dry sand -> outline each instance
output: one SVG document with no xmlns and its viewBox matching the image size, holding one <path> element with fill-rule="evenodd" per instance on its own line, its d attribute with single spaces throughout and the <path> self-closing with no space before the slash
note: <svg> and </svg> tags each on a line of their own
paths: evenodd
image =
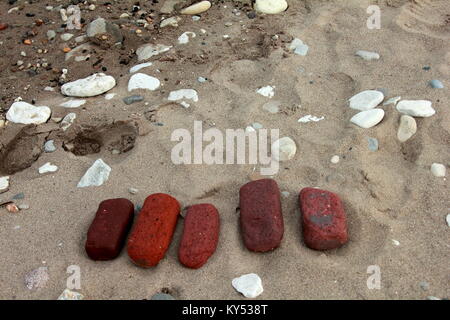
<svg viewBox="0 0 450 320">
<path fill-rule="evenodd" d="M 138 137 L 132 150 L 116 156 L 103 147 L 100 153 L 78 156 L 62 149 L 64 134 L 52 132 L 58 148 L 55 153 L 43 153 L 31 167 L 11 176 L 11 190 L 0 195 L 2 201 L 22 192 L 30 209 L 14 214 L 0 209 L 0 299 L 56 299 L 66 286 L 67 266 L 78 265 L 81 269 L 81 292 L 89 299 L 147 299 L 165 287 L 178 299 L 239 299 L 244 298 L 231 287 L 231 279 L 246 273 L 257 273 L 263 281 L 264 291 L 258 298 L 265 299 L 424 299 L 428 296 L 449 297 L 449 232 L 445 217 L 449 213 L 448 180 L 431 175 L 430 166 L 434 161 L 448 165 L 450 158 L 450 96 L 450 53 L 448 24 L 442 22 L 449 9 L 447 1 L 416 1 L 423 5 L 410 8 L 408 1 L 377 1 L 382 10 L 381 30 L 368 30 L 366 9 L 373 1 L 291 1 L 286 13 L 252 20 L 232 14 L 232 6 L 215 5 L 196 23 L 186 16 L 178 28 L 162 32 L 163 44 L 175 44 L 177 37 L 187 30 L 199 33 L 202 27 L 209 32 L 178 48 L 176 61 L 154 61 L 153 66 L 141 71 L 168 81 L 156 92 L 142 93 L 150 104 L 138 103 L 127 106 L 120 100 L 127 95 L 128 68 L 137 63 L 135 57 L 129 66 L 114 65 L 118 84 L 111 92 L 118 93 L 114 99 L 105 103 L 104 96 L 89 99 L 84 107 L 67 111 L 57 106 L 64 99 L 59 93 L 41 92 L 36 105 L 49 105 L 55 113 L 77 112 L 76 124 L 128 119 L 133 114 L 140 116 L 152 106 L 165 103 L 169 92 L 181 88 L 195 88 L 200 100 L 186 109 L 177 104 L 167 105 L 152 114 L 151 121 L 165 124 L 161 127 L 147 121 L 151 130 L 147 135 Z M 250 253 L 243 245 L 238 225 L 238 192 L 253 170 L 253 165 L 173 165 L 170 159 L 172 130 L 179 128 L 193 129 L 193 120 L 203 120 L 205 128 L 214 125 L 221 130 L 243 128 L 257 121 L 267 128 L 280 128 L 281 135 L 293 138 L 298 147 L 295 159 L 283 163 L 275 178 L 281 190 L 290 192 L 282 201 L 285 224 L 285 234 L 281 247 L 268 254 Z M 86 233 L 100 201 L 108 198 L 127 197 L 136 204 L 142 204 L 146 196 L 158 192 L 170 193 L 184 206 L 204 202 L 214 203 L 221 215 L 221 232 L 217 251 L 202 269 L 191 270 L 179 265 L 177 254 L 183 222 L 180 217 L 170 249 L 156 268 L 142 269 L 132 264 L 125 251 L 113 262 L 92 262 L 83 251 Z M 340 194 L 348 214 L 350 242 L 340 249 L 326 252 L 311 251 L 302 242 L 297 196 L 301 188 L 310 186 L 323 188 Z M 383 107 L 387 114 L 380 124 L 370 129 L 360 129 L 348 121 L 356 112 L 347 106 L 347 99 L 360 91 L 386 87 L 389 97 L 431 100 L 437 113 L 431 118 L 417 119 L 418 133 L 403 145 L 396 138 L 399 114 L 392 105 Z M 288 42 L 257 51 L 254 38 L 276 35 L 301 38 L 310 48 L 305 58 L 285 51 Z M 78 181 L 94 160 L 101 158 L 113 168 L 109 180 L 101 187 L 76 188 Z M 23 277 L 40 266 L 47 266 L 50 279 L 42 289 L 28 290 Z M 256 89 L 267 85 L 276 86 L 274 99 L 281 102 L 283 112 L 270 114 L 261 108 L 268 99 L 255 93 Z M 369 290 L 366 284 L 370 264 L 381 267 L 381 290 Z M 353 54 L 358 50 L 376 51 L 382 56 L 379 61 L 365 61 Z M 60 167 L 55 174 L 40 175 L 37 169 L 48 161 Z M 309 114 L 326 117 L 320 122 L 298 123 L 298 118 Z M 194 56 L 204 50 L 209 58 L 196 64 L 195 59 L 180 59 L 180 52 L 187 57 Z M 68 68 L 81 77 L 92 72 L 72 62 Z M 368 150 L 367 137 L 377 138 L 381 147 L 375 153 Z M 446 89 L 431 89 L 427 84 L 430 79 L 441 79 Z M 233 46 L 243 37 L 249 37 L 248 45 Z M 332 155 L 339 155 L 341 160 L 337 165 L 330 162 Z M 137 195 L 128 194 L 129 187 L 140 189 Z M 196 82 L 199 75 L 209 79 L 203 84 Z M 241 25 L 249 26 L 250 34 L 243 33 Z M 421 288 L 420 282 L 429 283 L 428 291 Z M 222 40 L 224 34 L 230 35 L 230 41 Z M 230 28 L 223 25 L 228 21 L 234 22 Z M 117 76 L 120 67 L 124 77 Z"/>
</svg>

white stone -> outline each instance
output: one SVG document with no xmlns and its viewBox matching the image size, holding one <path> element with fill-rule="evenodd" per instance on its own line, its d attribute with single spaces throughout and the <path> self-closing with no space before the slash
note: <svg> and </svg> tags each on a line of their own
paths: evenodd
<svg viewBox="0 0 450 320">
<path fill-rule="evenodd" d="M 446 217 L 446 221 L 448 226 L 450 227 L 450 215 L 449 213 Z"/>
<path fill-rule="evenodd" d="M 288 8 L 288 4 L 286 0 L 256 0 L 254 7 L 255 10 L 262 13 L 269 14 L 276 14 L 280 13 L 284 11 Z"/>
<path fill-rule="evenodd" d="M 185 8 L 180 11 L 181 14 L 190 15 L 192 15 L 199 14 L 208 10 L 211 6 L 211 5 L 210 1 L 201 1 L 201 2 L 194 4 Z"/>
<path fill-rule="evenodd" d="M 179 89 L 181 90 L 171 91 L 168 98 L 169 101 L 176 101 L 184 99 L 188 99 L 193 101 L 196 102 L 198 101 L 198 95 L 196 90 L 192 89 Z"/>
<path fill-rule="evenodd" d="M 56 146 L 54 144 L 54 140 L 49 140 L 45 142 L 44 146 L 44 150 L 46 153 L 50 153 L 56 151 Z"/>
<path fill-rule="evenodd" d="M 130 187 L 129 190 L 128 188 L 129 193 L 134 195 L 138 193 L 140 191 L 138 189 Z"/>
<path fill-rule="evenodd" d="M 196 35 L 194 32 L 192 32 L 186 31 L 188 32 L 184 32 L 178 39 L 178 43 L 181 44 L 187 44 L 189 41 L 190 37 L 195 39 Z"/>
<path fill-rule="evenodd" d="M 69 33 L 65 33 L 60 36 L 63 41 L 69 41 L 74 35 Z"/>
<path fill-rule="evenodd" d="M 84 298 L 84 296 L 78 292 L 67 289 L 66 288 L 60 296 L 59 296 L 57 300 L 83 300 Z"/>
<path fill-rule="evenodd" d="M 372 109 L 379 105 L 383 100 L 384 96 L 382 92 L 375 90 L 367 90 L 359 93 L 355 95 L 349 99 L 349 104 L 350 108 L 357 110 L 364 111 Z"/>
<path fill-rule="evenodd" d="M 335 164 L 339 163 L 340 159 L 341 158 L 337 155 L 334 155 L 331 159 L 331 163 Z"/>
<path fill-rule="evenodd" d="M 51 113 L 51 109 L 46 106 L 34 106 L 28 103 L 21 101 L 13 103 L 6 114 L 6 119 L 11 122 L 15 123 L 24 124 L 41 124 L 46 122 L 50 117 Z"/>
<path fill-rule="evenodd" d="M 10 177 L 8 176 L 3 176 L 5 177 L 0 177 L 0 193 L 3 193 L 8 191 L 9 189 L 9 183 Z"/>
<path fill-rule="evenodd" d="M 136 65 L 131 68 L 130 68 L 129 72 L 132 73 L 134 73 L 142 69 L 153 65 L 151 62 L 146 62 L 148 63 L 143 63 Z"/>
<path fill-rule="evenodd" d="M 48 173 L 55 172 L 59 169 L 58 168 L 56 165 L 53 165 L 49 162 L 46 163 L 38 169 L 39 173 L 42 174 Z"/>
<path fill-rule="evenodd" d="M 152 57 L 168 51 L 173 47 L 160 44 L 155 45 L 149 44 L 147 44 L 140 47 L 136 50 L 136 53 L 138 57 L 138 61 L 141 61 L 149 59 Z"/>
<path fill-rule="evenodd" d="M 270 86 L 265 86 L 260 88 L 256 91 L 257 93 L 266 97 L 272 98 L 274 95 L 274 88 L 276 87 L 273 87 L 269 85 Z"/>
<path fill-rule="evenodd" d="M 108 91 L 113 88 L 116 84 L 115 80 L 112 76 L 106 75 L 102 73 L 98 73 L 92 75 L 88 77 L 64 84 L 61 88 L 61 93 L 67 96 L 80 97 L 90 97 L 99 95 L 104 93 Z"/>
<path fill-rule="evenodd" d="M 130 91 L 138 89 L 142 89 L 149 90 L 153 91 L 160 87 L 160 82 L 157 78 L 141 73 L 137 73 L 133 75 L 132 75 L 129 81 L 128 86 L 128 91 Z"/>
<path fill-rule="evenodd" d="M 81 187 L 99 186 L 108 180 L 111 169 L 102 159 L 97 159 L 94 163 L 86 172 L 79 182 L 77 187 L 83 188 Z"/>
<path fill-rule="evenodd" d="M 310 115 L 306 115 L 298 120 L 298 122 L 303 123 L 313 122 L 317 122 L 325 119 L 325 117 L 324 116 L 320 117 L 318 117 Z"/>
<path fill-rule="evenodd" d="M 384 110 L 380 109 L 376 108 L 378 109 L 374 109 L 360 112 L 353 116 L 350 121 L 355 124 L 363 128 L 370 128 L 378 124 L 383 118 L 385 114 Z"/>
<path fill-rule="evenodd" d="M 239 292 L 248 298 L 255 298 L 263 292 L 263 288 L 261 278 L 257 274 L 251 273 L 250 274 L 246 274 L 232 280 L 232 286 Z"/>
<path fill-rule="evenodd" d="M 396 109 L 401 113 L 409 115 L 415 117 L 429 117 L 435 114 L 435 110 L 432 107 L 432 102 L 427 100 L 402 100 L 396 105 Z"/>
<path fill-rule="evenodd" d="M 110 100 L 114 98 L 116 94 L 117 93 L 109 93 L 105 95 L 105 99 L 108 100 Z"/>
<path fill-rule="evenodd" d="M 172 17 L 170 18 L 169 18 L 162 20 L 160 24 L 160 28 L 163 28 L 167 26 L 178 27 L 178 22 L 182 19 L 179 17 Z"/>
<path fill-rule="evenodd" d="M 307 52 L 308 52 L 309 48 L 306 44 L 303 43 L 303 41 L 297 38 L 295 38 L 291 43 L 289 46 L 289 50 L 293 51 L 294 53 L 302 56 L 306 56 Z"/>
<path fill-rule="evenodd" d="M 289 137 L 284 137 L 277 140 L 272 144 L 271 148 L 272 156 L 275 160 L 280 161 L 287 161 L 291 159 L 295 156 L 297 149 L 295 142 Z"/>
<path fill-rule="evenodd" d="M 414 118 L 408 115 L 402 115 L 400 119 L 400 122 L 397 134 L 397 137 L 400 142 L 404 142 L 411 138 L 416 132 L 417 130 L 417 126 L 416 122 Z"/>
<path fill-rule="evenodd" d="M 282 102 L 274 100 L 272 101 L 268 101 L 268 102 L 264 104 L 262 108 L 270 113 L 275 114 L 279 112 L 280 111 L 281 103 Z"/>
<path fill-rule="evenodd" d="M 399 246 L 400 244 L 401 243 L 397 240 L 392 239 L 392 241 L 395 246 Z"/>
<path fill-rule="evenodd" d="M 74 113 L 68 113 L 62 120 L 60 126 L 63 131 L 66 131 L 73 123 L 76 118 L 76 114 Z"/>
<path fill-rule="evenodd" d="M 431 171 L 434 176 L 439 177 L 445 177 L 446 173 L 446 169 L 445 165 L 438 163 L 433 163 L 431 166 Z"/>
<path fill-rule="evenodd" d="M 85 104 L 86 102 L 86 100 L 76 99 L 78 100 L 70 100 L 60 104 L 61 107 L 68 108 L 77 108 Z"/>
<path fill-rule="evenodd" d="M 380 57 L 379 53 L 373 52 L 368 51 L 360 50 L 356 52 L 356 55 L 364 59 L 365 60 L 369 60 L 367 61 L 374 60 L 378 60 Z"/>
<path fill-rule="evenodd" d="M 395 106 L 398 102 L 399 101 L 401 100 L 401 96 L 396 96 L 398 97 L 394 97 L 389 99 L 385 102 L 384 101 L 383 105 L 388 105 L 393 104 Z"/>
</svg>

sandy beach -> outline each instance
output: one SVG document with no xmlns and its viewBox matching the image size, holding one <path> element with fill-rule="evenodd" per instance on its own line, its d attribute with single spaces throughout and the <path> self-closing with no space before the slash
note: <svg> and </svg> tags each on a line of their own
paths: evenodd
<svg viewBox="0 0 450 320">
<path fill-rule="evenodd" d="M 436 177 L 430 169 L 432 164 L 450 165 L 450 25 L 448 0 L 324 1 L 288 1 L 289 9 L 277 14 L 255 13 L 249 1 L 212 1 L 211 8 L 197 16 L 180 14 L 178 6 L 168 13 L 160 12 L 166 1 L 142 1 L 139 9 L 133 9 L 134 1 L 116 1 L 109 6 L 100 1 L 81 4 L 82 29 L 64 30 L 59 9 L 72 4 L 67 0 L 28 3 L 0 3 L 0 22 L 9 26 L 0 32 L 0 119 L 6 119 L 6 112 L 19 96 L 25 102 L 51 108 L 51 118 L 24 133 L 24 124 L 2 121 L 0 129 L 0 177 L 9 176 L 9 187 L 0 196 L 0 203 L 11 201 L 25 209 L 15 213 L 0 207 L 0 299 L 57 299 L 67 286 L 67 267 L 74 265 L 81 269 L 81 292 L 86 299 L 149 299 L 158 292 L 167 292 L 177 299 L 247 299 L 234 289 L 230 281 L 246 273 L 258 273 L 265 291 L 255 299 L 407 299 L 448 298 L 450 294 L 449 277 L 449 187 L 447 177 Z M 91 261 L 84 250 L 87 231 L 102 199 L 127 198 L 140 207 L 148 195 L 161 192 L 172 195 L 184 208 L 197 203 L 213 203 L 220 215 L 220 235 L 216 252 L 201 269 L 193 270 L 180 265 L 177 254 L 184 220 L 180 217 L 168 252 L 156 267 L 146 269 L 133 265 L 125 249 L 112 261 Z M 239 188 L 256 177 L 261 166 L 251 164 L 209 165 L 205 164 L 175 165 L 171 159 L 173 130 L 184 128 L 193 133 L 194 121 L 202 121 L 203 129 L 244 129 L 256 123 L 267 129 L 279 129 L 281 137 L 290 137 L 298 147 L 292 160 L 280 162 L 279 172 L 273 176 L 280 188 L 285 235 L 279 248 L 269 253 L 253 253 L 245 248 L 239 226 Z M 316 187 L 339 194 L 347 213 L 349 242 L 337 250 L 313 251 L 303 244 L 298 198 L 301 188 Z M 382 104 L 392 98 L 431 101 L 435 114 L 429 117 L 415 117 L 417 132 L 404 143 L 396 137 L 401 114 L 393 104 Z M 360 111 L 349 108 L 349 98 L 365 90 L 380 90 L 385 97 L 378 107 L 385 111 L 382 121 L 369 129 L 360 128 L 349 120 Z M 64 97 L 60 85 L 101 72 L 114 77 L 116 85 L 105 94 L 84 98 Z M 88 39 L 76 43 L 75 38 L 86 34 L 87 25 L 99 16 L 116 25 L 124 38 L 120 46 L 103 46 Z M 82 177 L 96 159 L 101 159 L 112 168 L 107 181 L 98 187 L 76 187 Z M 153 64 L 137 72 L 157 78 L 161 84 L 156 90 L 128 90 L 130 68 L 145 61 Z M 171 46 L 167 51 L 138 62 L 136 50 L 147 43 Z M 24 279 L 31 271 L 44 266 L 49 278 L 40 288 L 28 288 Z M 181 89 L 195 89 L 199 101 L 185 99 L 189 107 L 168 99 L 170 92 Z M 381 289 L 368 289 L 368 266 L 378 266 L 381 273 Z M 381 11 L 381 28 L 368 29 L 369 5 L 377 5 Z M 66 52 L 86 42 L 88 60 L 65 59 Z M 29 157 L 32 149 L 35 156 L 27 168 L 10 174 L 11 165 Z M 288 47 L 296 37 L 309 47 L 305 55 L 297 54 Z M 70 112 L 77 117 L 66 131 L 60 129 L 60 120 Z M 60 107 L 61 103 L 80 98 L 87 102 L 78 108 Z M 354 53 L 360 50 L 379 53 L 379 59 L 366 60 Z M 57 171 L 40 175 L 38 169 L 48 162 L 58 167 Z M 179 17 L 177 26 L 160 27 L 162 18 Z M 273 86 L 273 98 L 256 93 L 258 88 Z M 144 100 L 126 105 L 122 98 L 140 94 Z M 54 140 L 55 152 L 43 152 L 45 141 Z M 428 83 L 435 78 L 443 84 L 443 89 L 432 88 Z M 270 113 L 263 106 L 274 101 L 278 112 Z M 179 37 L 186 32 L 193 32 L 187 43 L 180 43 Z M 369 148 L 369 137 L 379 142 L 376 151 Z M 303 122 L 297 120 L 309 115 L 322 120 Z M 75 35 L 67 42 L 60 38 L 65 32 Z M 56 38 L 49 41 L 47 30 L 56 30 Z M 339 156 L 338 163 L 331 163 L 332 156 Z M 114 92 L 110 101 L 104 97 Z"/>
</svg>

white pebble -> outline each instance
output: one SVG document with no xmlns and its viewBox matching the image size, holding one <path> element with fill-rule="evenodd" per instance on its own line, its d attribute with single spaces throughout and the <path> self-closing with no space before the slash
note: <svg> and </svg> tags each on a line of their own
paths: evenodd
<svg viewBox="0 0 450 320">
<path fill-rule="evenodd" d="M 111 169 L 102 159 L 97 159 L 93 164 L 86 172 L 78 183 L 77 187 L 82 188 L 82 187 L 99 186 L 106 182 L 108 180 Z"/>
<path fill-rule="evenodd" d="M 248 298 L 255 298 L 263 292 L 263 288 L 261 278 L 257 274 L 251 273 L 250 274 L 246 274 L 232 280 L 232 286 L 239 292 Z"/>
<path fill-rule="evenodd" d="M 11 122 L 15 123 L 24 124 L 41 124 L 46 122 L 50 117 L 51 113 L 51 109 L 46 106 L 40 106 L 38 107 L 28 103 L 21 101 L 13 103 L 6 114 L 6 119 Z"/>
<path fill-rule="evenodd" d="M 85 104 L 86 102 L 86 100 L 82 100 L 81 99 L 77 100 L 70 100 L 60 104 L 61 107 L 68 108 L 77 108 Z"/>
<path fill-rule="evenodd" d="M 409 115 L 415 117 L 429 117 L 435 114 L 435 110 L 432 107 L 432 102 L 427 100 L 402 100 L 396 105 L 396 109 L 401 113 Z"/>
<path fill-rule="evenodd" d="M 268 85 L 270 86 L 265 86 L 260 88 L 256 91 L 257 93 L 266 97 L 272 98 L 274 95 L 274 89 L 275 87 Z"/>
<path fill-rule="evenodd" d="M 178 39 L 178 43 L 181 44 L 186 44 L 188 43 L 190 38 L 195 38 L 196 36 L 197 35 L 193 32 L 186 31 L 188 32 L 184 32 Z"/>
<path fill-rule="evenodd" d="M 188 99 L 193 101 L 196 102 L 198 101 L 198 95 L 196 90 L 192 89 L 179 89 L 181 90 L 171 91 L 169 94 L 168 100 L 171 101 L 176 101 L 184 99 Z"/>
<path fill-rule="evenodd" d="M 335 164 L 339 163 L 340 159 L 341 158 L 337 155 L 334 155 L 331 159 L 331 163 Z"/>
<path fill-rule="evenodd" d="M 380 57 L 379 53 L 373 52 L 368 51 L 360 50 L 356 52 L 356 55 L 364 59 L 365 60 L 369 60 L 367 61 L 374 60 L 378 60 Z"/>
<path fill-rule="evenodd" d="M 64 84 L 61 88 L 61 93 L 67 96 L 80 97 L 90 97 L 99 95 L 108 91 L 113 88 L 116 84 L 115 79 L 111 76 L 106 75 L 102 73 L 98 73 L 92 75 L 88 77 Z"/>
<path fill-rule="evenodd" d="M 49 162 L 47 163 L 46 163 L 38 169 L 39 173 L 42 174 L 56 172 L 58 169 L 59 168 L 55 165 L 53 165 Z"/>
<path fill-rule="evenodd" d="M 411 138 L 416 132 L 417 130 L 417 125 L 415 120 L 413 117 L 406 115 L 402 115 L 400 119 L 400 122 L 397 134 L 397 137 L 400 142 L 404 142 Z"/>
<path fill-rule="evenodd" d="M 190 15 L 194 15 L 199 14 L 206 11 L 211 7 L 211 3 L 208 1 L 201 1 L 201 2 L 194 4 L 185 8 L 180 11 L 181 14 Z"/>
<path fill-rule="evenodd" d="M 303 117 L 299 119 L 298 118 L 298 122 L 303 123 L 313 122 L 317 122 L 325 119 L 325 117 L 324 116 L 320 117 L 318 117 L 310 115 L 307 115 Z"/>
<path fill-rule="evenodd" d="M 350 108 L 357 110 L 364 111 L 372 109 L 379 105 L 383 100 L 384 96 L 382 92 L 375 90 L 367 90 L 359 93 L 355 95 L 349 99 L 349 104 Z"/>
<path fill-rule="evenodd" d="M 433 163 L 431 166 L 431 171 L 434 176 L 439 177 L 445 177 L 446 173 L 446 169 L 445 165 L 438 163 Z"/>
<path fill-rule="evenodd" d="M 254 7 L 255 10 L 262 13 L 269 14 L 276 14 L 280 13 L 284 11 L 288 8 L 288 4 L 286 0 L 256 0 Z"/>
<path fill-rule="evenodd" d="M 0 193 L 3 193 L 8 191 L 9 189 L 9 183 L 10 177 L 8 176 L 3 176 L 5 177 L 0 177 Z"/>
<path fill-rule="evenodd" d="M 160 82 L 157 78 L 141 73 L 137 73 L 133 75 L 132 75 L 129 81 L 128 86 L 128 91 L 130 91 L 138 89 L 144 89 L 153 91 L 159 88 L 160 86 Z"/>
<path fill-rule="evenodd" d="M 146 62 L 148 63 L 143 63 L 136 65 L 131 68 L 130 68 L 129 72 L 132 73 L 134 73 L 142 69 L 153 65 L 152 64 L 151 62 Z"/>
<path fill-rule="evenodd" d="M 353 116 L 350 121 L 355 124 L 363 128 L 370 128 L 378 124 L 383 119 L 385 114 L 384 110 L 380 109 L 376 108 L 378 109 L 374 109 L 360 112 Z"/>
</svg>

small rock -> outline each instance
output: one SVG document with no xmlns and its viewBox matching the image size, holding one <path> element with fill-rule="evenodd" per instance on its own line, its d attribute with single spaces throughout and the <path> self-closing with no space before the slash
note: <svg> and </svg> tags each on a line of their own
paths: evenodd
<svg viewBox="0 0 450 320">
<path fill-rule="evenodd" d="M 82 187 L 99 186 L 108 180 L 111 169 L 102 159 L 97 159 L 94 163 L 86 172 L 79 182 L 77 187 L 82 188 Z"/>
<path fill-rule="evenodd" d="M 281 193 L 283 197 L 288 198 L 290 194 L 288 191 L 282 191 Z"/>
<path fill-rule="evenodd" d="M 55 39 L 56 35 L 56 32 L 53 30 L 48 30 L 47 33 L 47 39 L 51 41 L 51 40 Z"/>
<path fill-rule="evenodd" d="M 46 106 L 40 106 L 38 107 L 28 103 L 21 101 L 13 103 L 6 114 L 6 119 L 11 122 L 15 123 L 24 124 L 41 124 L 46 122 L 50 117 L 51 113 L 51 109 Z"/>
<path fill-rule="evenodd" d="M 384 96 L 382 92 L 375 90 L 367 90 L 359 93 L 349 99 L 349 104 L 350 108 L 357 110 L 364 111 L 372 109 L 379 105 L 383 100 Z"/>
<path fill-rule="evenodd" d="M 146 62 L 148 63 L 143 63 L 136 65 L 131 68 L 130 68 L 129 72 L 132 73 L 134 73 L 142 69 L 153 65 L 151 62 Z"/>
<path fill-rule="evenodd" d="M 274 95 L 274 88 L 276 87 L 268 86 L 264 86 L 266 87 L 262 87 L 256 90 L 257 93 L 266 97 L 272 98 Z"/>
<path fill-rule="evenodd" d="M 438 163 L 433 163 L 431 166 L 431 170 L 432 174 L 436 177 L 445 177 L 446 173 L 446 169 L 445 165 Z"/>
<path fill-rule="evenodd" d="M 69 33 L 65 33 L 60 36 L 60 38 L 64 41 L 69 41 L 74 35 Z"/>
<path fill-rule="evenodd" d="M 59 296 L 57 300 L 83 300 L 84 298 L 84 296 L 78 292 L 67 289 L 66 288 L 60 296 Z"/>
<path fill-rule="evenodd" d="M 169 94 L 168 100 L 171 101 L 176 101 L 184 99 L 188 99 L 193 101 L 196 102 L 198 101 L 198 95 L 196 90 L 192 89 L 181 89 L 179 90 L 171 91 Z"/>
<path fill-rule="evenodd" d="M 53 165 L 49 162 L 45 164 L 38 169 L 39 173 L 42 174 L 48 173 L 55 172 L 59 169 L 58 168 L 56 165 Z"/>
<path fill-rule="evenodd" d="M 376 109 L 369 110 L 365 111 L 362 111 L 353 116 L 350 121 L 360 127 L 365 128 L 370 128 L 376 125 L 380 122 L 381 122 L 384 117 L 385 113 L 384 110 L 378 108 Z"/>
<path fill-rule="evenodd" d="M 174 27 L 178 27 L 178 22 L 182 19 L 179 17 L 173 17 L 169 18 L 162 20 L 160 24 L 160 28 L 163 28 L 169 26 Z"/>
<path fill-rule="evenodd" d="M 416 132 L 417 130 L 417 125 L 415 120 L 413 117 L 406 115 L 402 115 L 400 119 L 400 123 L 397 134 L 398 139 L 400 142 L 404 142 L 411 138 Z"/>
<path fill-rule="evenodd" d="M 9 183 L 10 177 L 8 176 L 2 176 L 4 177 L 0 177 L 0 193 L 3 193 L 8 191 L 9 189 Z"/>
<path fill-rule="evenodd" d="M 288 3 L 284 0 L 256 0 L 255 4 L 254 5 L 254 9 L 259 12 L 267 14 L 276 14 L 280 13 L 284 11 L 288 8 Z"/>
<path fill-rule="evenodd" d="M 439 80 L 435 79 L 429 82 L 430 87 L 437 89 L 443 89 L 444 87 L 443 83 Z"/>
<path fill-rule="evenodd" d="M 356 52 L 356 55 L 364 59 L 365 60 L 371 61 L 372 60 L 376 60 L 380 59 L 380 55 L 378 53 L 374 52 L 367 51 L 361 50 L 360 50 Z"/>
<path fill-rule="evenodd" d="M 303 56 L 306 56 L 307 52 L 308 52 L 309 48 L 306 44 L 303 43 L 303 41 L 297 38 L 295 38 L 291 43 L 289 46 L 289 50 L 293 51 L 295 54 Z"/>
<path fill-rule="evenodd" d="M 192 15 L 192 20 L 194 21 L 198 21 L 202 18 L 200 16 L 194 15 L 193 17 Z"/>
<path fill-rule="evenodd" d="M 450 215 L 449 213 L 446 217 L 446 221 L 448 226 L 450 227 Z"/>
<path fill-rule="evenodd" d="M 189 41 L 190 37 L 195 39 L 196 35 L 194 32 L 191 32 L 187 31 L 189 32 L 184 32 L 178 39 L 178 43 L 181 44 L 187 44 Z"/>
<path fill-rule="evenodd" d="M 131 96 L 130 96 L 123 98 L 123 102 L 128 105 L 132 104 L 136 102 L 139 102 L 144 100 L 144 97 L 139 95 L 133 95 Z"/>
<path fill-rule="evenodd" d="M 86 32 L 88 38 L 92 41 L 100 45 L 104 45 L 108 47 L 114 44 L 123 42 L 123 37 L 120 31 L 120 28 L 115 24 L 107 21 L 103 18 L 97 18 L 97 19 L 88 24 Z"/>
<path fill-rule="evenodd" d="M 173 47 L 159 44 L 155 45 L 149 44 L 147 44 L 140 47 L 136 50 L 136 53 L 138 57 L 138 61 L 141 61 L 149 59 L 152 57 L 168 51 Z"/>
<path fill-rule="evenodd" d="M 325 117 L 324 116 L 320 117 L 318 117 L 310 115 L 306 115 L 298 120 L 298 122 L 303 123 L 313 122 L 317 122 L 325 119 Z"/>
<path fill-rule="evenodd" d="M 397 240 L 392 239 L 392 241 L 395 246 L 399 246 L 400 244 L 401 243 Z"/>
<path fill-rule="evenodd" d="M 337 155 L 334 155 L 331 159 L 331 163 L 335 164 L 339 163 L 340 159 L 341 158 Z"/>
<path fill-rule="evenodd" d="M 169 294 L 162 293 L 158 293 L 154 295 L 151 298 L 151 300 L 175 300 L 175 298 Z"/>
<path fill-rule="evenodd" d="M 291 159 L 295 156 L 297 149 L 295 142 L 289 137 L 284 137 L 277 140 L 272 144 L 271 148 L 272 156 L 275 160 L 280 161 L 287 161 Z"/>
<path fill-rule="evenodd" d="M 436 113 L 434 109 L 432 107 L 432 102 L 427 100 L 402 100 L 396 105 L 396 109 L 401 113 L 409 115 L 415 117 L 429 117 L 435 114 Z"/>
<path fill-rule="evenodd" d="M 429 287 L 430 287 L 428 282 L 420 282 L 419 284 L 421 288 L 421 289 L 425 291 L 429 289 Z"/>
<path fill-rule="evenodd" d="M 104 93 L 108 91 L 113 88 L 116 84 L 115 79 L 111 76 L 106 75 L 102 73 L 97 73 L 88 77 L 64 84 L 61 88 L 61 93 L 67 96 L 80 97 L 90 97 L 99 95 Z"/>
<path fill-rule="evenodd" d="M 180 11 L 181 14 L 190 15 L 194 15 L 199 14 L 206 11 L 211 7 L 211 3 L 208 1 L 199 1 L 201 2 L 192 5 L 185 8 Z"/>
<path fill-rule="evenodd" d="M 40 267 L 34 270 L 25 275 L 25 283 L 26 287 L 30 290 L 42 288 L 44 288 L 48 280 L 49 280 L 48 269 L 47 267 Z"/>
<path fill-rule="evenodd" d="M 433 296 L 429 296 L 428 295 L 427 300 L 442 300 L 440 298 Z"/>
<path fill-rule="evenodd" d="M 138 89 L 142 89 L 149 90 L 153 91 L 160 87 L 160 82 L 157 78 L 141 73 L 137 73 L 133 75 L 132 75 L 129 81 L 128 86 L 128 91 L 130 91 Z"/>
<path fill-rule="evenodd" d="M 198 77 L 197 80 L 199 83 L 203 83 L 207 81 L 207 78 L 202 77 Z"/>
<path fill-rule="evenodd" d="M 138 189 L 134 188 L 130 188 L 128 189 L 129 193 L 134 195 L 138 193 L 140 191 Z"/>
<path fill-rule="evenodd" d="M 62 107 L 67 108 L 77 108 L 85 104 L 86 102 L 86 100 L 82 100 L 81 99 L 77 100 L 70 100 L 65 102 L 59 105 Z"/>
<path fill-rule="evenodd" d="M 369 138 L 371 137 L 367 138 L 368 142 L 368 146 L 369 150 L 374 152 L 378 150 L 379 148 L 379 143 L 377 139 L 375 138 Z"/>
<path fill-rule="evenodd" d="M 246 274 L 232 280 L 232 286 L 239 292 L 248 298 L 255 298 L 263 292 L 263 288 L 261 278 L 257 274 L 251 273 L 250 274 Z"/>
<path fill-rule="evenodd" d="M 105 95 L 105 99 L 108 100 L 109 100 L 113 99 L 116 95 L 116 93 L 109 93 Z"/>
<path fill-rule="evenodd" d="M 61 122 L 60 127 L 63 131 L 66 131 L 72 124 L 75 120 L 76 118 L 76 114 L 74 113 L 69 113 L 63 118 Z"/>
<path fill-rule="evenodd" d="M 13 203 L 10 203 L 6 205 L 6 210 L 10 213 L 17 213 L 21 210 Z"/>
</svg>

